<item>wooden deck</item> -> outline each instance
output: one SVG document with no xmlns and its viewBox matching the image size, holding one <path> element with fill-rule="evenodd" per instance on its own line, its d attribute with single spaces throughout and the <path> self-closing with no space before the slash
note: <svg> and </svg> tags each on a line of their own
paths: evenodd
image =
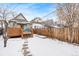
<svg viewBox="0 0 79 59">
<path fill-rule="evenodd" d="M 7 36 L 10 37 L 21 36 L 21 28 L 8 28 L 7 31 Z"/>
<path fill-rule="evenodd" d="M 26 35 L 29 36 L 27 35 L 32 35 L 32 32 L 23 32 L 22 28 L 8 28 L 7 31 L 7 35 L 8 37 L 12 37 L 21 36 L 22 38 Z"/>
</svg>

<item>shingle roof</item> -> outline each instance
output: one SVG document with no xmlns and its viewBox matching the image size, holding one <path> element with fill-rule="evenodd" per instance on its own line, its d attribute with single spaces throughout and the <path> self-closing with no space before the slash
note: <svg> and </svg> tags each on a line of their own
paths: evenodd
<svg viewBox="0 0 79 59">
<path fill-rule="evenodd" d="M 26 18 L 24 17 L 22 13 L 18 14 L 17 16 L 10 20 L 11 21 L 15 21 L 20 23 L 21 22 L 28 22 Z"/>
</svg>

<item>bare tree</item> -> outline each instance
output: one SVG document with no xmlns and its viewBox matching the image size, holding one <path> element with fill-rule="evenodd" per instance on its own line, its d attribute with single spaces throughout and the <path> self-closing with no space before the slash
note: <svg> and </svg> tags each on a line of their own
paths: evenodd
<svg viewBox="0 0 79 59">
<path fill-rule="evenodd" d="M 65 24 L 71 27 L 75 24 L 73 23 L 75 23 L 79 22 L 79 17 L 78 19 L 79 15 L 79 4 L 75 3 L 65 3 L 63 4 L 58 4 L 57 9 L 57 15 L 59 19 L 61 22 L 64 21 L 67 23 Z"/>
<path fill-rule="evenodd" d="M 5 8 L 0 8 L 0 19 L 4 22 L 2 23 L 3 33 L 4 43 L 4 47 L 6 47 L 7 39 L 8 41 L 7 36 L 7 32 L 6 34 L 7 30 L 8 25 L 7 20 L 10 19 L 11 16 L 11 18 L 15 16 L 15 14 L 12 10 L 8 9 L 8 7 Z"/>
<path fill-rule="evenodd" d="M 74 41 L 73 34 L 74 36 L 74 31 L 71 31 L 74 29 L 71 29 L 75 27 L 74 26 L 78 28 L 79 27 L 74 24 L 78 24 L 79 26 L 79 4 L 77 3 L 65 3 L 63 4 L 58 4 L 57 6 L 57 10 L 56 10 L 58 18 L 59 18 L 59 22 L 60 20 L 62 24 L 62 20 L 63 21 L 67 23 L 65 25 L 69 27 L 70 35 L 69 34 L 69 39 L 72 43 Z"/>
</svg>

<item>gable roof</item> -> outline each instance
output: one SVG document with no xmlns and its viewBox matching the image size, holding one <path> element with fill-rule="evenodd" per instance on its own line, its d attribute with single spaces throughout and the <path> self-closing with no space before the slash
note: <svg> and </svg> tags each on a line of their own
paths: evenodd
<svg viewBox="0 0 79 59">
<path fill-rule="evenodd" d="M 22 13 L 18 14 L 17 16 L 10 20 L 11 21 L 22 22 L 28 22 L 26 18 L 24 17 Z"/>
<path fill-rule="evenodd" d="M 37 17 L 32 20 L 30 21 L 32 22 L 39 23 L 44 21 L 39 17 Z"/>
</svg>

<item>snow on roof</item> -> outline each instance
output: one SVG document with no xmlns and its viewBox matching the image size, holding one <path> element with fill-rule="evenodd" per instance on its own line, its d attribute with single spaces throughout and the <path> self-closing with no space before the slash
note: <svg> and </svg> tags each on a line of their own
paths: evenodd
<svg viewBox="0 0 79 59">
<path fill-rule="evenodd" d="M 31 22 L 16 22 L 19 24 L 29 24 Z"/>
<path fill-rule="evenodd" d="M 20 14 L 19 14 L 15 17 L 12 19 L 22 19 L 26 20 L 26 19 L 21 12 Z"/>
<path fill-rule="evenodd" d="M 18 14 L 17 16 L 10 20 L 11 21 L 15 21 L 20 23 L 23 22 L 28 22 L 26 18 L 24 17 L 22 13 Z"/>
<path fill-rule="evenodd" d="M 32 20 L 31 21 L 31 22 L 36 23 L 40 23 L 44 21 L 39 17 L 37 17 Z"/>
<path fill-rule="evenodd" d="M 64 25 L 59 23 L 59 25 L 56 21 L 55 23 L 52 19 L 48 20 L 47 20 L 42 23 L 44 26 L 49 27 L 61 28 L 64 28 Z"/>
<path fill-rule="evenodd" d="M 32 26 L 32 28 L 36 28 L 34 27 L 39 28 L 43 28 L 44 26 L 44 25 L 36 23 L 33 23 Z"/>
</svg>

